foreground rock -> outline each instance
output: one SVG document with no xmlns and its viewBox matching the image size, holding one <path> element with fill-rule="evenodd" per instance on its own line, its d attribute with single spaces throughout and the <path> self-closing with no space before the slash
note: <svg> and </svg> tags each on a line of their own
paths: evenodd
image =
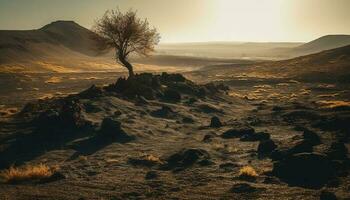
<svg viewBox="0 0 350 200">
<path fill-rule="evenodd" d="M 255 133 L 255 130 L 253 128 L 246 126 L 240 126 L 242 127 L 238 127 L 230 129 L 224 132 L 221 136 L 222 138 L 226 139 L 235 138 L 239 138 L 245 135 L 251 135 Z"/>
<path fill-rule="evenodd" d="M 163 73 L 160 75 L 155 75 L 148 73 L 143 73 L 141 74 L 137 74 L 132 78 L 127 79 L 123 78 L 119 78 L 115 84 L 112 84 L 104 88 L 107 92 L 114 92 L 120 94 L 124 97 L 129 98 L 134 98 L 138 96 L 141 96 L 149 100 L 157 99 L 165 101 L 173 102 L 175 103 L 181 101 L 183 95 L 193 96 L 198 97 L 202 97 L 207 95 L 214 94 L 219 92 L 229 90 L 226 86 L 222 85 L 210 84 L 202 85 L 198 85 L 187 79 L 180 74 L 173 74 Z"/>
<path fill-rule="evenodd" d="M 215 116 L 211 118 L 210 127 L 217 128 L 221 127 L 222 125 L 222 124 L 219 118 Z"/>
<path fill-rule="evenodd" d="M 266 140 L 264 140 L 259 143 L 257 151 L 258 151 L 259 156 L 261 156 L 270 155 L 272 151 L 276 149 L 277 147 L 277 145 L 270 139 Z"/>
<path fill-rule="evenodd" d="M 193 165 L 197 163 L 201 165 L 209 165 L 211 164 L 210 157 L 209 153 L 206 151 L 202 149 L 184 149 L 168 157 L 166 160 L 167 163 L 163 166 L 163 169 L 170 169 L 170 170 L 174 169 L 179 170 L 184 169 Z"/>
<path fill-rule="evenodd" d="M 311 188 L 319 188 L 326 184 L 335 174 L 334 168 L 333 168 L 331 163 L 325 155 L 313 153 L 301 153 L 290 156 L 286 159 L 281 160 L 274 163 L 272 173 L 279 178 L 284 181 L 291 185 L 306 187 Z"/>
<path fill-rule="evenodd" d="M 130 136 L 122 130 L 120 122 L 112 119 L 113 118 L 104 118 L 102 122 L 101 127 L 98 133 L 97 137 L 102 139 L 109 140 L 115 140 L 121 142 L 126 142 L 135 139 L 133 136 Z"/>
</svg>

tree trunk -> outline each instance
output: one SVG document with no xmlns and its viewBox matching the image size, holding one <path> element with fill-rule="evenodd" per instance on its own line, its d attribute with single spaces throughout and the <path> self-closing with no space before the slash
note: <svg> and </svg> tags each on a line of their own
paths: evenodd
<svg viewBox="0 0 350 200">
<path fill-rule="evenodd" d="M 129 78 L 132 77 L 134 77 L 134 74 L 133 67 L 126 59 L 121 56 L 119 56 L 119 59 L 120 61 L 124 66 L 125 67 L 128 69 L 129 74 Z"/>
</svg>

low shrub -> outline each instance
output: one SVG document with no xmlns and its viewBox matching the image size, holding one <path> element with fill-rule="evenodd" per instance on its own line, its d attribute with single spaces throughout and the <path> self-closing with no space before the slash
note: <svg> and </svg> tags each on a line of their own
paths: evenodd
<svg viewBox="0 0 350 200">
<path fill-rule="evenodd" d="M 1 173 L 1 177 L 3 178 L 5 182 L 10 183 L 16 183 L 26 181 L 37 180 L 51 177 L 57 170 L 59 168 L 55 167 L 50 167 L 44 164 L 41 164 L 37 165 L 28 165 L 24 167 L 20 168 L 14 167 L 10 167 L 9 169 L 5 170 Z"/>
<path fill-rule="evenodd" d="M 242 167 L 239 171 L 239 177 L 242 178 L 255 178 L 259 175 L 258 174 L 253 167 L 249 166 L 246 166 Z"/>
</svg>

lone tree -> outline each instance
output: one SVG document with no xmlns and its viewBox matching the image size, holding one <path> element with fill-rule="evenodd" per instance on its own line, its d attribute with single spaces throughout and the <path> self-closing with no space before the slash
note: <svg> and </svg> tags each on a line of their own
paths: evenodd
<svg viewBox="0 0 350 200">
<path fill-rule="evenodd" d="M 155 28 L 151 28 L 147 20 L 148 19 L 141 19 L 136 16 L 136 11 L 130 10 L 123 14 L 118 8 L 114 10 L 108 10 L 101 19 L 97 20 L 93 29 L 96 34 L 95 38 L 102 49 L 106 50 L 113 48 L 115 49 L 115 57 L 117 62 L 127 68 L 129 72 L 129 77 L 134 77 L 133 67 L 130 63 L 128 57 L 133 53 L 143 56 L 147 56 L 154 51 L 154 46 L 158 44 L 160 39 L 160 35 Z"/>
</svg>

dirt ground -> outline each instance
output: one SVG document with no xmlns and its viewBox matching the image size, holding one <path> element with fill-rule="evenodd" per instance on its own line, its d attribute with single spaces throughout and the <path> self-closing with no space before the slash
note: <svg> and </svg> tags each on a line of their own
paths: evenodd
<svg viewBox="0 0 350 200">
<path fill-rule="evenodd" d="M 92 99 L 83 99 L 79 102 L 84 106 L 83 117 L 99 128 L 104 118 L 109 117 L 120 122 L 122 130 L 135 139 L 127 142 L 110 142 L 96 145 L 84 131 L 75 136 L 67 138 L 54 145 L 46 145 L 46 141 L 37 141 L 29 139 L 30 144 L 23 144 L 16 138 L 33 134 L 33 128 L 19 119 L 13 119 L 11 114 L 17 112 L 8 108 L 21 109 L 24 103 L 43 95 L 61 96 L 80 91 L 93 83 L 100 85 L 115 82 L 116 74 L 89 74 L 73 78 L 69 75 L 54 79 L 50 76 L 31 77 L 25 76 L 16 82 L 16 91 L 7 92 L 2 88 L 1 104 L 3 108 L 1 120 L 1 151 L 0 155 L 3 169 L 9 165 L 36 164 L 43 163 L 50 166 L 59 166 L 59 171 L 64 178 L 47 182 L 28 182 L 16 184 L 0 183 L 0 199 L 50 199 L 54 200 L 127 199 L 319 199 L 322 191 L 332 192 L 340 199 L 350 199 L 350 175 L 339 176 L 337 186 L 324 185 L 318 189 L 291 185 L 285 181 L 270 175 L 274 162 L 271 158 L 259 156 L 258 147 L 260 141 L 244 141 L 240 138 L 227 138 L 222 136 L 226 131 L 240 127 L 250 127 L 257 133 L 261 132 L 268 133 L 278 148 L 291 148 L 302 136 L 303 130 L 307 129 L 317 133 L 321 141 L 312 151 L 323 153 L 344 134 L 348 134 L 349 125 L 343 123 L 339 125 L 325 124 L 325 119 L 339 118 L 349 120 L 350 112 L 350 85 L 331 83 L 308 83 L 289 80 L 269 80 L 239 79 L 225 80 L 224 83 L 229 86 L 229 90 L 213 96 L 199 98 L 194 102 L 188 103 L 191 98 L 185 95 L 180 102 L 168 102 L 148 99 L 146 103 L 140 103 L 115 96 L 104 96 Z M 189 166 L 182 166 L 174 168 L 164 168 L 164 163 L 169 162 L 171 155 L 193 149 L 200 158 L 205 158 L 203 162 L 197 160 Z M 239 170 L 245 166 L 252 166 L 259 175 L 252 179 L 245 179 L 239 176 Z M 219 127 L 210 127 L 211 119 L 215 115 L 223 124 Z M 197 82 L 204 82 L 195 74 L 185 74 Z M 170 112 L 163 115 L 158 115 L 162 107 L 171 108 Z M 349 149 L 349 141 L 345 139 L 344 144 Z M 250 188 L 238 190 L 242 185 Z"/>
</svg>

